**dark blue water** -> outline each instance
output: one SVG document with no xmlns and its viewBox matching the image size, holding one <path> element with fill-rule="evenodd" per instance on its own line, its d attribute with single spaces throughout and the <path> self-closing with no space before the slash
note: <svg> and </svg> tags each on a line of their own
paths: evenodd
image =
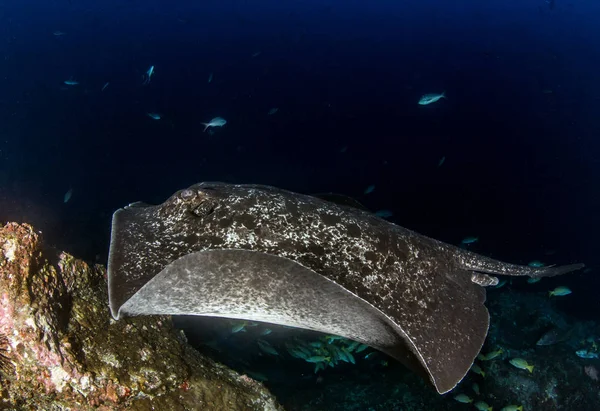
<svg viewBox="0 0 600 411">
<path fill-rule="evenodd" d="M 267 184 L 305 193 L 331 191 L 353 196 L 372 210 L 391 209 L 393 222 L 455 245 L 468 235 L 480 237 L 472 250 L 522 264 L 537 258 L 548 264 L 585 262 L 593 271 L 550 280 L 542 289 L 567 284 L 578 297 L 560 301 L 562 309 L 580 318 L 597 318 L 600 307 L 597 299 L 598 233 L 600 229 L 600 82 L 597 71 L 600 64 L 600 3 L 591 0 L 546 2 L 542 0 L 440 1 L 155 1 L 26 0 L 0 2 L 0 221 L 27 221 L 42 231 L 49 242 L 84 258 L 106 262 L 112 211 L 136 200 L 159 204 L 177 190 L 204 180 Z M 445 92 L 448 98 L 424 107 L 416 104 L 423 94 Z M 219 115 L 228 123 L 204 133 L 202 124 Z M 143 74 L 153 65 L 156 74 L 143 86 Z M 152 120 L 146 113 L 161 113 L 161 120 Z M 72 198 L 64 204 L 64 194 L 72 188 Z M 74 87 L 63 84 L 69 78 L 80 83 Z M 368 185 L 376 185 L 372 194 L 363 194 Z"/>
</svg>

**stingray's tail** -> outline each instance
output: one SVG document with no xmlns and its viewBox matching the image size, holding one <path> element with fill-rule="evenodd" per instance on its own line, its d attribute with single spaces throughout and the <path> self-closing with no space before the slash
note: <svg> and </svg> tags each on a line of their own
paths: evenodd
<svg viewBox="0 0 600 411">
<path fill-rule="evenodd" d="M 463 255 L 460 259 L 462 268 L 475 271 L 492 274 L 515 276 L 527 276 L 535 278 L 548 277 L 560 275 L 581 269 L 586 266 L 582 263 L 559 266 L 549 266 L 537 268 L 533 267 L 506 263 L 493 259 L 475 254 L 467 251 L 467 255 Z"/>
</svg>

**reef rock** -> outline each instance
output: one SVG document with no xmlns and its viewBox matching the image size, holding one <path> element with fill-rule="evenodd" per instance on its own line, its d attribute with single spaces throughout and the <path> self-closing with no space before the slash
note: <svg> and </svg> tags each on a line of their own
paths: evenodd
<svg viewBox="0 0 600 411">
<path fill-rule="evenodd" d="M 40 235 L 31 226 L 9 223 L 0 229 L 0 409 L 31 410 L 249 410 L 281 410 L 273 396 L 259 383 L 203 356 L 188 345 L 182 333 L 174 328 L 169 317 L 140 317 L 114 321 L 109 314 L 105 268 L 99 265 L 91 266 L 64 252 L 57 252 L 43 245 Z"/>
</svg>

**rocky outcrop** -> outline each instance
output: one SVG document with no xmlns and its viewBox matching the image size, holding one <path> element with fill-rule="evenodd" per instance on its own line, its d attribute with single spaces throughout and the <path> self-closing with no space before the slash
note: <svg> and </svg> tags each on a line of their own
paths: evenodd
<svg viewBox="0 0 600 411">
<path fill-rule="evenodd" d="M 99 265 L 91 266 L 64 252 L 57 252 L 44 246 L 40 236 L 31 226 L 9 223 L 0 229 L 0 384 L 1 390 L 0 409 L 31 410 L 246 410 L 281 410 L 274 397 L 259 383 L 203 356 L 189 346 L 182 332 L 175 330 L 169 317 L 141 317 L 114 321 L 109 314 L 105 268 Z"/>
</svg>

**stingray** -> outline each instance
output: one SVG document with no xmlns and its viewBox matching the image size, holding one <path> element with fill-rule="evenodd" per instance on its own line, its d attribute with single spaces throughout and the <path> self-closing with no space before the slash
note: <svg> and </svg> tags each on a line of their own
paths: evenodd
<svg viewBox="0 0 600 411">
<path fill-rule="evenodd" d="M 135 203 L 116 211 L 113 216 L 108 268 L 109 305 L 113 318 L 141 315 L 196 315 L 260 321 L 339 335 L 368 345 L 393 357 L 426 379 L 441 394 L 452 390 L 467 373 L 481 349 L 488 331 L 489 315 L 485 305 L 485 286 L 498 284 L 498 279 L 490 274 L 538 277 L 559 275 L 582 268 L 583 264 L 537 268 L 505 263 L 435 240 L 389 222 L 346 201 L 341 204 L 328 200 L 261 185 L 237 185 L 222 183 L 201 183 L 177 192 L 160 205 Z"/>
</svg>

